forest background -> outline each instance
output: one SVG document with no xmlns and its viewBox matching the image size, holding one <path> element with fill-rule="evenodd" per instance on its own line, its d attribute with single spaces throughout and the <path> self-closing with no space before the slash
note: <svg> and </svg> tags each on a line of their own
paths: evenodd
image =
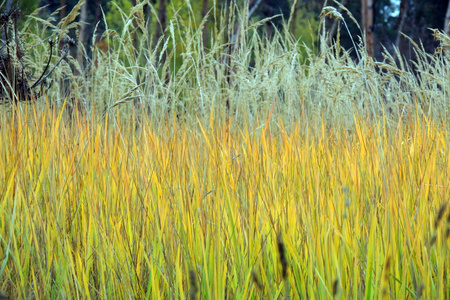
<svg viewBox="0 0 450 300">
<path fill-rule="evenodd" d="M 442 29 L 448 35 L 450 31 L 449 23 L 450 19 L 450 0 L 340 0 L 341 4 L 348 8 L 358 22 L 367 36 L 366 51 L 377 60 L 382 60 L 383 47 L 390 53 L 394 53 L 394 47 L 398 48 L 407 61 L 414 59 L 413 45 L 402 34 L 408 35 L 415 43 L 422 43 L 426 52 L 432 53 L 439 44 L 429 29 Z M 292 13 L 292 21 L 289 26 L 293 36 L 302 40 L 308 47 L 313 48 L 318 39 L 316 35 L 319 24 L 319 16 L 322 9 L 327 3 L 322 0 L 250 0 L 249 7 L 252 12 L 251 17 L 253 22 L 276 15 L 279 16 L 265 23 L 264 29 L 270 37 L 275 28 L 280 29 L 284 21 L 287 21 Z M 118 8 L 119 6 L 127 15 L 135 5 L 139 4 L 140 0 L 119 0 L 115 1 L 99 0 L 86 0 L 82 7 L 76 21 L 81 22 L 78 31 L 72 30 L 72 35 L 79 43 L 84 45 L 86 53 L 75 47 L 72 51 L 80 63 L 92 56 L 91 49 L 87 46 L 91 41 L 91 37 L 95 36 L 96 44 L 106 50 L 107 45 L 101 38 L 105 28 L 104 15 L 109 28 L 120 31 L 123 26 Z M 145 5 L 144 13 L 148 23 L 148 32 L 153 38 L 153 45 L 147 45 L 154 48 L 167 28 L 167 21 L 176 14 L 188 18 L 189 10 L 193 12 L 196 21 L 198 25 L 216 4 L 219 9 L 228 10 L 231 1 L 193 0 L 188 7 L 186 0 L 151 0 L 152 6 Z M 40 11 L 40 17 L 47 18 L 53 13 L 55 24 L 65 17 L 77 4 L 79 0 L 22 0 L 17 2 L 23 14 L 27 15 L 39 7 L 46 7 Z M 204 46 L 208 48 L 211 31 L 215 28 L 214 18 L 208 18 L 208 22 L 203 29 Z M 326 23 L 327 30 L 330 34 L 330 41 L 335 37 L 339 24 L 337 20 Z M 354 22 L 348 22 L 349 31 L 355 41 L 360 33 Z M 350 49 L 352 45 L 351 37 L 347 35 L 341 35 L 341 43 L 345 49 Z M 7 9 L 15 6 L 17 1 L 9 0 L 4 0 L 2 6 Z M 243 0 L 232 1 L 241 7 L 245 4 Z M 334 1 L 328 1 L 331 6 Z"/>
</svg>

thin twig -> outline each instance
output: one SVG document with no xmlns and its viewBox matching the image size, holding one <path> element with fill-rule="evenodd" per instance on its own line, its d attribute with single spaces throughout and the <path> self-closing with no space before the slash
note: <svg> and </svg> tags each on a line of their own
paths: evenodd
<svg viewBox="0 0 450 300">
<path fill-rule="evenodd" d="M 49 40 L 50 50 L 50 54 L 49 59 L 45 68 L 40 77 L 31 87 L 31 89 L 35 88 L 37 85 L 41 83 L 45 73 L 47 70 L 50 64 L 52 57 L 53 48 L 53 44 L 54 44 L 52 40 Z"/>
</svg>

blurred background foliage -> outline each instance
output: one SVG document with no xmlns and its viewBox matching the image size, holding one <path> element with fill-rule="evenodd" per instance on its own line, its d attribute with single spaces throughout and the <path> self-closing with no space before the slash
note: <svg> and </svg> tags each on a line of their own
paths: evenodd
<svg viewBox="0 0 450 300">
<path fill-rule="evenodd" d="M 317 49 L 319 18 L 323 6 L 343 4 L 362 27 L 353 22 L 347 22 L 350 31 L 344 30 L 340 38 L 343 47 L 350 50 L 353 46 L 349 33 L 356 42 L 364 31 L 373 46 L 369 47 L 369 52 L 378 60 L 382 60 L 383 47 L 393 54 L 396 46 L 407 60 L 416 58 L 413 47 L 408 39 L 404 38 L 402 32 L 415 42 L 422 45 L 427 52 L 433 52 L 438 44 L 429 28 L 440 29 L 448 33 L 449 29 L 446 25 L 450 18 L 449 0 L 346 0 L 334 1 L 312 0 L 191 0 L 150 0 L 143 7 L 142 12 L 149 25 L 146 31 L 154 39 L 146 44 L 155 47 L 159 39 L 169 26 L 167 22 L 175 16 L 186 22 L 180 26 L 199 26 L 207 14 L 208 18 L 203 28 L 204 46 L 209 48 L 211 37 L 217 34 L 219 17 L 227 17 L 227 13 L 233 5 L 241 9 L 247 6 L 253 23 L 263 19 L 275 16 L 258 29 L 266 34 L 270 38 L 275 30 L 279 30 L 290 20 L 289 28 L 292 35 L 310 48 Z M 101 48 L 106 49 L 108 45 L 100 39 L 107 27 L 120 33 L 124 25 L 124 16 L 129 14 L 133 7 L 143 2 L 138 0 L 86 0 L 77 19 L 80 23 L 79 33 L 71 29 L 71 35 L 84 44 L 87 56 L 92 57 L 90 46 L 91 38 L 95 33 L 95 41 Z M 2 10 L 19 5 L 23 15 L 28 15 L 39 7 L 43 8 L 40 12 L 40 17 L 45 18 L 53 14 L 55 25 L 77 5 L 78 0 L 3 0 Z M 326 26 L 332 36 L 328 39 L 332 41 L 337 32 L 336 28 L 344 25 L 334 20 L 326 20 Z M 238 24 L 224 24 L 232 31 L 237 30 Z M 340 8 L 339 12 L 348 20 L 348 13 Z M 365 24 L 364 18 L 369 19 Z"/>
</svg>

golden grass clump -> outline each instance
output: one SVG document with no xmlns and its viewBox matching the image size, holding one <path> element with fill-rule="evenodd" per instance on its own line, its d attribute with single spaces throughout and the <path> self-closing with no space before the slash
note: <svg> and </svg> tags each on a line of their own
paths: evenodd
<svg viewBox="0 0 450 300">
<path fill-rule="evenodd" d="M 285 128 L 281 120 L 275 120 L 278 127 L 252 127 L 212 120 L 208 123 L 181 124 L 175 119 L 164 127 L 157 128 L 145 121 L 137 131 L 132 119 L 107 118 L 100 124 L 76 114 L 70 123 L 62 110 L 51 109 L 41 110 L 23 106 L 21 110 L 13 109 L 8 117 L 3 111 L 0 126 L 0 289 L 12 299 L 32 297 L 39 299 L 62 298 L 152 298 L 230 299 L 291 297 L 299 299 L 336 297 L 376 299 L 386 295 L 392 298 L 446 299 L 450 297 L 449 270 L 448 211 L 442 204 L 448 196 L 450 161 L 448 128 L 426 119 L 400 121 L 396 130 L 387 130 L 382 123 L 369 123 L 356 116 L 354 131 L 337 131 L 323 123 L 319 127 L 299 123 Z M 430 246 L 433 235 L 437 240 Z"/>
</svg>

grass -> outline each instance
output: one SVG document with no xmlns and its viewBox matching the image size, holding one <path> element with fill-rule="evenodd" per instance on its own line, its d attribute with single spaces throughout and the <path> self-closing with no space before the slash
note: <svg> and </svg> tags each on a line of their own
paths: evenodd
<svg viewBox="0 0 450 300">
<path fill-rule="evenodd" d="M 450 80 L 448 64 L 450 38 L 438 30 L 430 31 L 441 44 L 435 53 L 426 53 L 421 45 L 410 40 L 417 57 L 415 62 L 405 61 L 401 53 L 383 53 L 384 61 L 376 61 L 367 54 L 363 39 L 354 41 L 352 49 L 342 49 L 339 37 L 350 33 L 339 29 L 335 41 L 329 45 L 325 24 L 329 18 L 339 19 L 339 28 L 348 28 L 346 22 L 357 22 L 347 10 L 344 17 L 335 9 L 325 7 L 316 28 L 311 28 L 311 34 L 318 43 L 305 45 L 302 38 L 294 37 L 286 27 L 274 31 L 273 36 L 267 36 L 262 29 L 267 20 L 249 24 L 247 10 L 231 5 L 225 13 L 215 4 L 209 14 L 208 45 L 203 44 L 202 27 L 207 20 L 196 20 L 192 14 L 189 3 L 180 7 L 169 8 L 173 17 L 167 21 L 167 30 L 156 47 L 152 47 L 153 34 L 142 29 L 148 27 L 141 11 L 144 0 L 128 15 L 121 13 L 124 26 L 119 32 L 105 25 L 107 30 L 100 37 L 96 33 L 88 47 L 92 53 L 84 65 L 69 55 L 54 71 L 48 81 L 53 83 L 47 94 L 47 101 L 60 108 L 67 98 L 68 111 L 78 109 L 92 119 L 104 114 L 128 119 L 134 114 L 137 125 L 143 120 L 149 120 L 158 127 L 174 116 L 191 123 L 207 119 L 213 113 L 217 121 L 227 107 L 224 119 L 232 119 L 235 124 L 257 126 L 273 106 L 273 120 L 282 119 L 286 127 L 298 123 L 305 116 L 318 125 L 323 119 L 337 128 L 353 128 L 354 114 L 375 120 L 384 119 L 389 126 L 395 126 L 399 117 L 426 117 L 438 123 L 448 123 L 450 116 L 448 103 Z M 55 25 L 52 16 L 44 20 L 37 11 L 26 20 L 22 33 L 25 65 L 38 76 L 46 64 L 49 56 L 48 38 L 56 41 L 67 37 L 71 28 L 77 27 L 77 23 L 72 21 L 77 14 L 76 7 L 65 20 Z M 55 51 L 49 70 L 59 61 L 61 53 Z M 184 19 L 179 14 L 188 14 L 190 18 Z M 132 27 L 134 23 L 143 25 L 136 29 Z M 42 106 L 45 101 L 41 99 L 37 103 Z M 99 37 L 101 44 L 93 43 Z M 235 28 L 228 24 L 238 24 Z"/>
<path fill-rule="evenodd" d="M 287 131 L 280 119 L 278 128 L 239 128 L 229 123 L 198 124 L 190 128 L 172 121 L 171 126 L 155 129 L 149 122 L 137 132 L 132 120 L 94 123 L 77 114 L 72 123 L 64 122 L 62 111 L 29 108 L 21 111 L 13 110 L 12 116 L 2 118 L 0 156 L 0 225 L 1 289 L 14 298 L 136 298 L 265 298 L 298 297 L 372 299 L 384 297 L 445 299 L 449 297 L 449 210 L 445 207 L 449 182 L 449 138 L 447 128 L 425 119 L 400 123 L 396 130 L 388 131 L 379 123 L 369 123 L 355 117 L 355 131 L 337 131 L 324 125 L 317 129 L 308 124 L 298 124 Z"/>
<path fill-rule="evenodd" d="M 343 50 L 338 41 L 328 46 L 326 32 L 319 31 L 319 49 L 310 49 L 283 29 L 268 38 L 257 28 L 264 23 L 248 24 L 245 11 L 235 10 L 228 17 L 214 10 L 214 29 L 208 47 L 203 46 L 201 32 L 175 14 L 158 49 L 144 47 L 153 37 L 139 30 L 139 52 L 134 52 L 131 26 L 119 32 L 108 29 L 102 38 L 110 44 L 106 51 L 92 45 L 93 61 L 85 68 L 69 57 L 52 74 L 53 84 L 45 97 L 33 103 L 2 104 L 0 115 L 0 298 L 58 299 L 63 298 L 157 299 L 166 298 L 217 299 L 344 298 L 450 299 L 449 255 L 450 209 L 448 204 L 449 172 L 448 89 L 449 83 L 448 54 L 449 38 L 438 31 L 433 32 L 443 47 L 431 55 L 415 44 L 418 59 L 415 63 L 403 61 L 401 53 L 385 54 L 385 61 L 378 62 L 367 56 L 363 42 L 355 43 L 355 49 Z M 51 28 L 63 38 L 76 23 L 53 25 L 35 14 L 25 23 L 26 63 L 37 71 L 49 57 L 43 42 Z M 225 25 L 240 22 L 241 36 L 231 45 L 233 31 Z M 124 24 L 132 25 L 131 16 L 123 15 Z M 326 8 L 336 18 L 337 11 Z M 351 52 L 356 52 L 358 59 L 352 59 Z M 50 68 L 60 59 L 55 56 Z"/>
</svg>

